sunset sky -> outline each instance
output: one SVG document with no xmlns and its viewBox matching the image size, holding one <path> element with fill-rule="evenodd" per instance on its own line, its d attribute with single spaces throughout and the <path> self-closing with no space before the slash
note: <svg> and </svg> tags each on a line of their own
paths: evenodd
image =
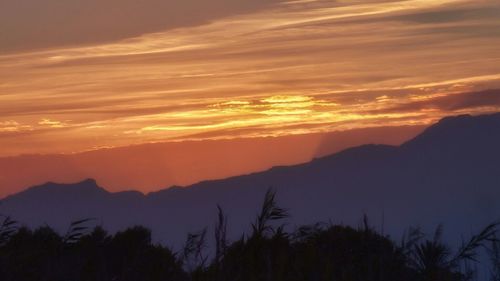
<svg viewBox="0 0 500 281">
<path fill-rule="evenodd" d="M 496 112 L 500 107 L 500 79 L 500 2 L 495 0 L 317 0 L 280 1 L 276 0 L 165 0 L 65 0 L 3 0 L 0 4 L 0 156 L 71 153 L 155 142 L 224 140 L 242 138 L 279 137 L 377 127 L 426 125 L 444 116 L 468 113 Z"/>
</svg>

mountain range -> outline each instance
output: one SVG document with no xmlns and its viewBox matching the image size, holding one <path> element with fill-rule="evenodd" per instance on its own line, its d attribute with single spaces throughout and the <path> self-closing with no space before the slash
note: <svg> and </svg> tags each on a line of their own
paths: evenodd
<svg viewBox="0 0 500 281">
<path fill-rule="evenodd" d="M 424 230 L 431 231 L 439 224 L 444 223 L 446 238 L 456 241 L 490 222 L 500 218 L 500 113 L 488 115 L 474 116 L 466 115 L 444 118 L 413 139 L 399 146 L 369 144 L 352 148 L 299 165 L 275 167 L 266 171 L 219 180 L 207 181 L 184 187 L 174 187 L 146 194 L 135 191 L 111 193 L 102 188 L 92 179 L 73 184 L 47 183 L 4 198 L 0 202 L 0 214 L 8 215 L 31 227 L 47 224 L 63 232 L 73 220 L 84 218 L 96 218 L 95 222 L 112 232 L 137 224 L 152 228 L 155 240 L 177 248 L 185 239 L 186 233 L 200 230 L 213 224 L 216 218 L 216 204 L 220 205 L 229 217 L 229 235 L 233 238 L 250 229 L 250 224 L 257 213 L 266 190 L 272 187 L 276 192 L 279 205 L 289 210 L 290 217 L 286 222 L 289 228 L 318 221 L 356 225 L 366 213 L 372 225 L 380 231 L 397 239 L 409 226 L 421 226 Z"/>
</svg>

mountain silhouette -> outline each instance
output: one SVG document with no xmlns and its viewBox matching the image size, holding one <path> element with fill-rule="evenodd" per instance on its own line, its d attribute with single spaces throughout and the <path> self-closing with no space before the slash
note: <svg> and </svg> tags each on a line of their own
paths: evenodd
<svg viewBox="0 0 500 281">
<path fill-rule="evenodd" d="M 93 218 L 112 232 L 133 225 L 140 224 L 152 228 L 155 240 L 177 248 L 184 241 L 186 233 L 196 231 L 213 224 L 216 214 L 216 204 L 220 204 L 229 216 L 229 235 L 234 237 L 242 232 L 250 230 L 250 223 L 256 214 L 264 194 L 270 186 L 277 191 L 278 204 L 290 211 L 289 227 L 321 221 L 357 225 L 364 213 L 370 218 L 373 225 L 380 231 L 397 239 L 407 227 L 418 225 L 429 231 L 442 222 L 446 230 L 445 237 L 455 242 L 465 235 L 500 217 L 500 114 L 476 116 L 467 115 L 444 118 L 413 139 L 400 146 L 377 145 L 371 144 L 353 148 L 300 165 L 278 167 L 262 172 L 219 180 L 202 182 L 186 187 L 173 187 L 145 195 L 135 191 L 111 193 L 98 186 L 95 181 L 90 179 L 74 184 L 47 183 L 8 197 L 0 201 L 0 213 L 8 215 L 32 227 L 47 224 L 64 231 L 72 220 L 83 218 Z"/>
<path fill-rule="evenodd" d="M 321 157 L 333 154 L 348 148 L 368 143 L 379 143 L 398 145 L 422 132 L 426 126 L 399 126 L 395 127 L 380 127 L 321 133 L 275 137 L 242 138 L 223 140 L 216 140 L 150 143 L 120 147 L 104 148 L 90 151 L 67 154 L 20 155 L 9 157 L 0 157 L 0 198 L 23 191 L 27 187 L 37 185 L 48 181 L 73 183 L 85 178 L 92 177 L 109 191 L 114 192 L 135 189 L 147 192 L 156 191 L 160 187 L 176 185 L 187 186 L 203 180 L 221 179 L 263 170 L 284 164 L 291 165 L 308 162 L 315 157 Z M 301 150 L 296 150 L 297 144 L 300 144 Z"/>
</svg>

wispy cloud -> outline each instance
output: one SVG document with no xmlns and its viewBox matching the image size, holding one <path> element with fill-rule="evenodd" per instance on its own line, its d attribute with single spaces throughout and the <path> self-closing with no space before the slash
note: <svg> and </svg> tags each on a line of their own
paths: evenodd
<svg viewBox="0 0 500 281">
<path fill-rule="evenodd" d="M 55 120 L 47 119 L 49 118 L 45 118 L 38 122 L 39 125 L 46 126 L 53 128 L 63 128 L 68 126 L 68 124 L 64 122 Z"/>
<path fill-rule="evenodd" d="M 500 87 L 500 23 L 494 11 L 500 10 L 500 4 L 485 0 L 309 1 L 277 1 L 264 9 L 260 5 L 234 10 L 247 13 L 224 13 L 210 21 L 104 43 L 47 48 L 43 50 L 0 55 L 0 115 L 3 120 L 16 120 L 22 126 L 1 125 L 0 130 L 31 130 L 25 139 L 34 141 L 30 134 L 36 134 L 36 140 L 61 144 L 49 146 L 64 151 L 84 150 L 90 146 L 112 146 L 151 141 L 281 135 L 386 125 L 424 124 L 448 114 L 468 112 L 486 112 L 497 109 L 496 93 L 483 94 L 482 90 Z"/>
<path fill-rule="evenodd" d="M 449 112 L 458 112 L 465 111 L 474 112 L 478 111 L 489 112 L 500 111 L 500 90 L 497 89 L 493 90 L 488 90 L 477 92 L 471 92 L 452 94 L 437 94 L 426 97 L 415 96 L 415 97 L 399 104 L 392 105 L 374 112 L 416 112 L 420 111 Z"/>
<path fill-rule="evenodd" d="M 0 133 L 11 133 L 24 131 L 28 130 L 32 130 L 32 126 L 28 125 L 24 125 L 17 122 L 13 120 L 10 120 L 6 121 L 0 121 Z"/>
</svg>

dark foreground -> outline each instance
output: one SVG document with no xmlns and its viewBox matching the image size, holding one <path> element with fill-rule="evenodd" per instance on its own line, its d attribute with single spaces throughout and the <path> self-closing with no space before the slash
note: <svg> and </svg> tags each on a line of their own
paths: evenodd
<svg viewBox="0 0 500 281">
<path fill-rule="evenodd" d="M 224 281 L 249 280 L 287 280 L 384 281 L 399 280 L 404 281 L 421 280 L 452 281 L 475 280 L 475 266 L 481 249 L 485 249 L 489 257 L 486 261 L 491 269 L 489 273 L 492 281 L 500 280 L 500 252 L 496 234 L 498 224 L 491 224 L 463 243 L 456 251 L 452 251 L 441 239 L 442 228 L 438 228 L 432 237 L 426 237 L 417 229 L 411 229 L 401 241 L 395 241 L 376 232 L 364 218 L 362 225 L 356 229 L 346 226 L 322 224 L 301 227 L 289 234 L 278 222 L 287 216 L 287 212 L 277 206 L 272 192 L 268 192 L 260 212 L 252 225 L 252 232 L 231 243 L 227 242 L 226 233 L 227 220 L 221 208 L 212 234 L 204 230 L 195 234 L 188 234 L 184 249 L 175 253 L 166 247 L 152 243 L 150 230 L 139 226 L 111 235 L 100 227 L 89 228 L 93 220 L 83 220 L 74 222 L 63 236 L 47 226 L 32 230 L 23 227 L 9 218 L 4 218 L 0 230 L 0 280 L 5 281 L 116 281 L 219 280 Z M 210 255 L 206 244 L 214 242 Z"/>
</svg>

